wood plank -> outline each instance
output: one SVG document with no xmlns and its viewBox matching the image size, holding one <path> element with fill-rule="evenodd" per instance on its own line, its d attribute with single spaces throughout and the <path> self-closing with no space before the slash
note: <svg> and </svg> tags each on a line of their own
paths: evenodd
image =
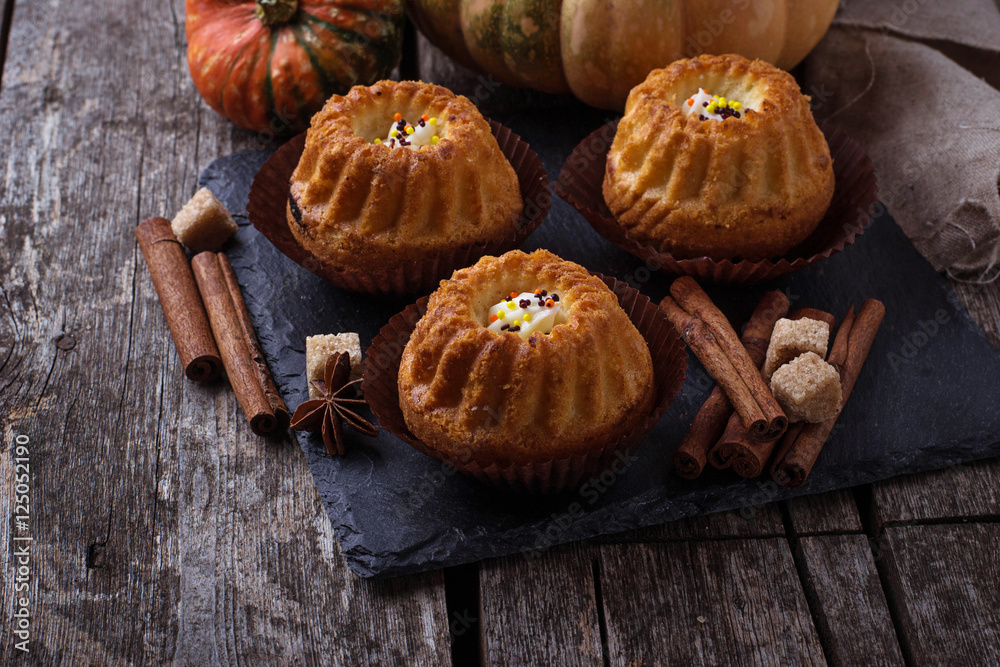
<svg viewBox="0 0 1000 667">
<path fill-rule="evenodd" d="M 178 405 L 179 421 L 176 429 L 161 421 L 163 449 L 172 452 L 160 459 L 173 462 L 160 483 L 170 494 L 177 515 L 159 525 L 173 545 L 161 549 L 157 559 L 163 564 L 157 587 L 176 597 L 175 608 L 163 608 L 158 618 L 165 627 L 177 626 L 176 654 L 164 651 L 176 661 L 194 664 L 226 664 L 247 661 L 359 664 L 383 664 L 415 659 L 438 665 L 451 662 L 442 572 L 377 582 L 358 579 L 347 569 L 300 449 L 292 441 L 270 441 L 254 437 L 226 387 L 205 389 L 189 383 Z M 158 623 L 152 623 L 146 641 L 172 641 Z"/>
<path fill-rule="evenodd" d="M 601 576 L 610 665 L 706 664 L 824 664 L 825 659 L 787 541 L 776 539 L 601 546 Z"/>
<path fill-rule="evenodd" d="M 594 568 L 598 554 L 597 550 L 576 546 L 557 548 L 541 556 L 529 559 L 519 555 L 483 562 L 480 570 L 481 598 L 481 640 L 484 665 L 589 665 L 598 667 L 603 664 L 601 635 L 594 579 Z"/>
<path fill-rule="evenodd" d="M 872 514 L 877 527 L 888 524 L 906 522 L 961 520 L 969 518 L 991 519 L 1000 516 L 1000 459 L 991 459 L 986 461 L 957 465 L 942 470 L 896 478 L 872 485 Z"/>
<path fill-rule="evenodd" d="M 813 615 L 829 662 L 833 665 L 900 665 L 904 662 L 867 538 L 863 535 L 827 535 L 801 538 L 797 546 L 797 557 L 804 566 L 804 584 L 813 608 Z"/>
<path fill-rule="evenodd" d="M 884 548 L 879 559 L 888 587 L 890 605 L 899 622 L 902 639 L 914 661 L 924 664 L 995 664 L 1000 648 L 1000 554 L 995 545 L 1000 544 L 1000 524 L 989 523 L 888 527 L 885 532 Z"/>
<path fill-rule="evenodd" d="M 58 2 L 17 6 L 0 103 L 0 118 L 9 129 L 3 151 L 6 176 L 0 183 L 0 342 L 0 400 L 5 442 L 19 432 L 31 436 L 35 513 L 29 527 L 35 539 L 31 596 L 33 658 L 47 664 L 66 654 L 91 664 L 187 661 L 202 664 L 273 661 L 290 662 L 451 663 L 443 580 L 439 573 L 378 583 L 358 580 L 345 568 L 300 449 L 289 441 L 265 441 L 251 435 L 230 390 L 223 384 L 205 388 L 185 381 L 131 230 L 143 216 L 174 212 L 193 192 L 199 168 L 222 152 L 268 141 L 234 129 L 200 101 L 190 82 L 184 56 L 183 1 L 154 4 L 110 0 L 85 8 Z M 10 513 L 10 484 L 0 488 L 0 510 Z M 10 457 L 0 457 L 0 481 L 11 478 Z M 0 540 L 10 543 L 12 525 L 0 521 Z M 0 664 L 12 656 L 12 644 L 0 646 Z M 11 628 L 10 607 L 4 604 L 0 623 Z M 3 551 L 0 566 L 10 567 L 9 552 Z"/>
<path fill-rule="evenodd" d="M 862 524 L 852 490 L 843 489 L 825 493 L 802 496 L 785 501 L 784 505 L 790 519 L 792 528 L 797 535 L 809 535 L 858 532 L 862 531 Z"/>
<path fill-rule="evenodd" d="M 596 538 L 591 542 L 598 544 L 615 544 L 635 542 L 655 542 L 697 539 L 722 539 L 785 536 L 785 529 L 779 503 L 769 503 L 764 505 L 747 507 L 739 509 L 682 519 L 657 526 L 603 536 Z"/>
<path fill-rule="evenodd" d="M 8 48 L 10 31 L 15 5 L 15 0 L 3 0 L 2 7 L 2 18 L 0 18 L 0 85 L 2 85 L 2 77 L 3 63 L 5 62 L 7 49 Z"/>
<path fill-rule="evenodd" d="M 166 350 L 166 342 L 144 339 L 145 316 L 132 311 L 135 243 L 132 237 L 141 164 L 136 158 L 143 131 L 134 118 L 136 68 L 123 66 L 112 84 L 99 65 L 101 58 L 120 63 L 125 59 L 114 39 L 92 40 L 93 34 L 122 33 L 124 17 L 145 23 L 136 9 L 111 17 L 98 9 L 82 20 L 77 9 L 21 4 L 12 27 L 12 42 L 23 47 L 9 51 L 0 103 L 0 118 L 11 132 L 2 149 L 7 173 L 0 186 L 3 283 L 17 337 L 10 362 L 0 372 L 5 418 L 20 417 L 14 428 L 30 436 L 34 511 L 31 524 L 34 545 L 31 605 L 33 620 L 31 652 L 42 661 L 66 651 L 89 663 L 113 662 L 130 653 L 141 657 L 141 625 L 137 634 L 134 617 L 142 618 L 149 601 L 148 577 L 143 572 L 151 551 L 150 527 L 155 451 L 139 443 L 154 441 L 161 385 L 155 362 Z M 105 548 L 111 530 L 123 530 L 129 549 L 109 553 Z M 76 341 L 71 350 L 57 348 L 52 341 L 65 333 Z M 133 405 L 150 406 L 141 412 L 121 409 Z M 128 363 L 133 344 L 143 348 Z M 11 645 L 5 641 L 0 653 L 10 655 Z"/>
</svg>

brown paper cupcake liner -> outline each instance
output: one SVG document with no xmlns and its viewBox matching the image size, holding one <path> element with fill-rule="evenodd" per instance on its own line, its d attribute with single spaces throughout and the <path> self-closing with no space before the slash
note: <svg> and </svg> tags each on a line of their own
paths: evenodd
<svg viewBox="0 0 1000 667">
<path fill-rule="evenodd" d="M 296 136 L 275 152 L 259 170 L 252 183 L 247 207 L 249 220 L 277 249 L 294 261 L 342 290 L 373 295 L 404 295 L 430 290 L 455 270 L 472 264 L 483 255 L 492 254 L 497 255 L 518 247 L 545 219 L 551 204 L 551 194 L 547 174 L 537 155 L 518 135 L 499 123 L 488 121 L 502 152 L 516 171 L 524 207 L 517 229 L 504 239 L 486 243 L 468 244 L 415 261 L 390 268 L 372 267 L 367 273 L 341 269 L 316 257 L 300 245 L 289 229 L 286 214 L 290 180 L 304 149 L 305 133 Z"/>
<path fill-rule="evenodd" d="M 837 253 L 853 243 L 870 222 L 877 199 L 877 184 L 872 162 L 861 146 L 845 133 L 828 122 L 819 124 L 826 138 L 834 161 L 835 189 L 831 204 L 816 230 L 809 238 L 786 255 L 776 260 L 714 260 L 710 258 L 680 259 L 633 239 L 617 222 L 605 203 L 602 190 L 607 157 L 617 126 L 617 121 L 612 121 L 592 133 L 575 148 L 566 161 L 555 185 L 555 193 L 576 208 L 598 233 L 622 249 L 648 262 L 651 268 L 718 283 L 749 284 L 771 279 L 812 265 Z"/>
<path fill-rule="evenodd" d="M 426 311 L 429 297 L 423 297 L 392 318 L 374 339 L 366 354 L 363 375 L 363 391 L 371 409 L 378 419 L 380 427 L 393 434 L 417 450 L 483 482 L 521 493 L 547 493 L 568 489 L 609 467 L 618 455 L 631 453 L 639 446 L 679 393 L 686 374 L 686 353 L 678 334 L 661 310 L 645 296 L 625 283 L 596 273 L 619 298 L 619 303 L 648 344 L 652 359 L 656 397 L 649 415 L 626 434 L 584 454 L 521 465 L 500 466 L 493 462 L 476 460 L 474 455 L 468 460 L 456 460 L 430 448 L 417 438 L 407 427 L 400 407 L 397 380 L 403 350 L 417 323 Z"/>
</svg>

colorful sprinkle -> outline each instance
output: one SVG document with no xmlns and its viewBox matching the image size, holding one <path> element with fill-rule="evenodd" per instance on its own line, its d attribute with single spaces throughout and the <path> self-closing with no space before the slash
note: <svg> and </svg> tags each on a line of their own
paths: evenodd
<svg viewBox="0 0 1000 667">
<path fill-rule="evenodd" d="M 381 143 L 387 143 L 394 139 L 393 146 L 407 147 L 415 151 L 422 151 L 424 146 L 436 145 L 439 140 L 437 136 L 431 137 L 435 132 L 427 127 L 429 121 L 434 120 L 429 118 L 427 114 L 423 114 L 418 118 L 411 116 L 414 120 L 412 124 L 399 112 L 394 114 L 394 118 L 388 130 L 388 135 L 381 138 Z"/>
<path fill-rule="evenodd" d="M 431 142 L 433 145 L 437 145 L 438 144 L 440 139 L 437 135 L 433 136 L 432 135 Z"/>
<path fill-rule="evenodd" d="M 382 143 L 382 139 L 381 138 L 377 138 L 374 140 L 374 144 L 380 144 Z"/>
<path fill-rule="evenodd" d="M 437 125 L 437 119 L 434 117 L 433 117 L 428 120 L 429 124 L 433 126 Z"/>
<path fill-rule="evenodd" d="M 702 121 L 711 119 L 723 121 L 729 118 L 740 118 L 739 113 L 742 109 L 741 103 L 728 99 L 723 96 L 711 95 L 700 87 L 698 93 L 687 100 L 685 112 L 693 115 L 694 108 L 698 102 L 705 112 L 698 114 L 698 119 Z"/>
<path fill-rule="evenodd" d="M 485 326 L 492 332 L 520 332 L 520 336 L 523 340 L 536 333 L 549 334 L 555 325 L 566 322 L 566 317 L 560 312 L 556 303 L 558 296 L 540 288 L 530 291 L 518 292 L 514 291 L 490 308 L 488 313 L 489 321 Z"/>
</svg>

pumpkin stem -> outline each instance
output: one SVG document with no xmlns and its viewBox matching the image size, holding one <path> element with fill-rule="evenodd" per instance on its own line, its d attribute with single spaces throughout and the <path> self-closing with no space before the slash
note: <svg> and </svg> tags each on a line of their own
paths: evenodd
<svg viewBox="0 0 1000 667">
<path fill-rule="evenodd" d="M 264 25 L 269 27 L 287 22 L 294 16 L 298 8 L 298 0 L 256 0 L 257 5 L 256 10 L 256 16 L 261 20 Z"/>
</svg>

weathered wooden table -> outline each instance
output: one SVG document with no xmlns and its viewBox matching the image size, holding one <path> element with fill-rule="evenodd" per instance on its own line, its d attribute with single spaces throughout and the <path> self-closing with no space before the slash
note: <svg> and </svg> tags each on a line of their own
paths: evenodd
<svg viewBox="0 0 1000 667">
<path fill-rule="evenodd" d="M 1000 463 L 989 461 L 847 491 L 670 524 L 656 529 L 560 548 L 539 559 L 510 558 L 377 583 L 358 579 L 346 569 L 301 452 L 291 440 L 278 445 L 254 437 L 226 385 L 207 388 L 185 381 L 132 231 L 137 221 L 177 210 L 192 193 L 198 173 L 214 158 L 263 141 L 217 117 L 197 96 L 186 69 L 182 0 L 89 2 L 6 0 L 2 26 L 6 52 L 0 97 L 5 175 L 0 190 L 0 390 L 3 455 L 0 459 L 0 624 L 0 664 L 117 664 L 173 662 L 195 664 L 400 664 L 619 665 L 680 663 L 995 664 L 1000 642 Z M 19 572 L 22 527 L 14 521 L 15 459 L 23 454 L 30 462 L 30 569 Z M 1000 287 L 955 287 L 993 342 L 1000 345 Z M 15 601 L 25 595 L 30 603 L 30 654 L 17 650 Z"/>
</svg>

